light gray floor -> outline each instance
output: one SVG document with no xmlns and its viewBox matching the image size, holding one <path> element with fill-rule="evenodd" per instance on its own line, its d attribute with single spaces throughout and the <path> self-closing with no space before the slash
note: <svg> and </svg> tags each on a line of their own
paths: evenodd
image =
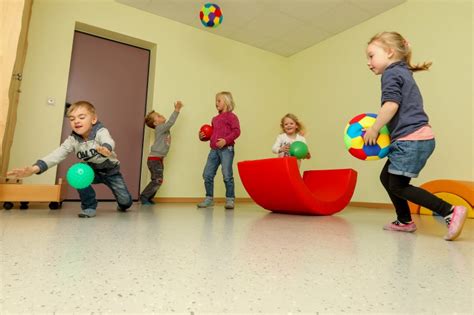
<svg viewBox="0 0 474 315">
<path fill-rule="evenodd" d="M 315 217 L 272 214 L 251 203 L 238 204 L 234 211 L 224 211 L 222 204 L 211 209 L 197 210 L 193 204 L 160 204 L 153 206 L 134 205 L 130 213 L 116 213 L 114 203 L 100 203 L 97 218 L 81 219 L 77 217 L 79 203 L 66 203 L 60 211 L 51 211 L 44 205 L 34 205 L 28 210 L 0 210 L 0 242 L 1 256 L 0 313 L 189 313 L 392 313 L 424 313 L 428 314 L 473 313 L 473 278 L 474 220 L 467 220 L 464 232 L 458 241 L 448 242 L 442 239 L 446 228 L 432 216 L 414 216 L 419 229 L 413 234 L 383 231 L 381 226 L 394 218 L 391 210 L 348 208 L 333 217 Z"/>
</svg>

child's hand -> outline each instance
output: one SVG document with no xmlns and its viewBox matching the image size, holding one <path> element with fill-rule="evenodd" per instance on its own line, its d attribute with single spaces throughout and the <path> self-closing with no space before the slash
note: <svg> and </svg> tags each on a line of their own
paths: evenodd
<svg viewBox="0 0 474 315">
<path fill-rule="evenodd" d="M 222 138 L 219 138 L 216 143 L 216 146 L 219 148 L 221 148 L 225 146 L 226 144 L 226 140 Z"/>
<path fill-rule="evenodd" d="M 201 132 L 198 132 L 199 139 L 202 140 L 206 137 L 205 136 L 204 133 L 200 131 Z"/>
<path fill-rule="evenodd" d="M 179 112 L 183 106 L 183 103 L 181 101 L 177 101 L 174 103 L 175 111 L 178 112 Z"/>
<path fill-rule="evenodd" d="M 378 132 L 371 128 L 369 128 L 364 131 L 366 131 L 363 137 L 365 145 L 372 145 L 376 144 L 376 141 L 378 136 Z"/>
<path fill-rule="evenodd" d="M 102 155 L 106 157 L 110 156 L 112 154 L 110 150 L 105 147 L 101 146 L 96 146 L 96 151 Z"/>
<path fill-rule="evenodd" d="M 279 151 L 281 152 L 288 153 L 290 148 L 290 145 L 284 145 L 280 147 Z"/>
<path fill-rule="evenodd" d="M 305 159 L 310 159 L 311 157 L 311 155 L 309 151 L 305 157 Z"/>
<path fill-rule="evenodd" d="M 35 166 L 29 166 L 24 168 L 18 169 L 14 169 L 6 174 L 8 178 L 8 176 L 17 177 L 17 178 L 28 177 L 39 172 L 40 170 L 38 166 L 34 165 Z"/>
</svg>

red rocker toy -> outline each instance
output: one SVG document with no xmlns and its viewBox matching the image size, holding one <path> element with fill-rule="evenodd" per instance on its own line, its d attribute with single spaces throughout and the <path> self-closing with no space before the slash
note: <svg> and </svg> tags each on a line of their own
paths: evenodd
<svg viewBox="0 0 474 315">
<path fill-rule="evenodd" d="M 239 174 L 245 189 L 253 200 L 262 207 L 273 212 L 290 214 L 309 215 L 331 215 L 344 209 L 349 203 L 354 192 L 358 173 L 352 169 L 314 170 L 305 171 L 301 178 L 296 157 L 285 157 L 283 158 L 273 158 L 257 160 L 242 161 L 237 163 Z"/>
</svg>

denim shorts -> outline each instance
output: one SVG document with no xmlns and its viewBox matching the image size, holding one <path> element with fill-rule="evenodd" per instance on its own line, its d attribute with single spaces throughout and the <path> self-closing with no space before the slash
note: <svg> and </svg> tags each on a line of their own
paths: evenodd
<svg viewBox="0 0 474 315">
<path fill-rule="evenodd" d="M 390 160 L 389 173 L 397 175 L 401 175 L 412 178 L 416 178 L 425 165 L 435 148 L 435 139 L 428 140 L 419 140 L 415 141 L 407 140 L 395 141 L 390 146 L 390 151 L 387 158 Z"/>
</svg>

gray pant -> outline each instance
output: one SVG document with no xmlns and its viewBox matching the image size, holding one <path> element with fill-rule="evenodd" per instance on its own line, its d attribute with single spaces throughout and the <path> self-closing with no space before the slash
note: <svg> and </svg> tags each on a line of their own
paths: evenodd
<svg viewBox="0 0 474 315">
<path fill-rule="evenodd" d="M 163 181 L 163 173 L 164 167 L 163 160 L 148 160 L 147 163 L 148 168 L 151 174 L 151 180 L 140 195 L 140 201 L 151 201 L 155 196 Z"/>
</svg>

